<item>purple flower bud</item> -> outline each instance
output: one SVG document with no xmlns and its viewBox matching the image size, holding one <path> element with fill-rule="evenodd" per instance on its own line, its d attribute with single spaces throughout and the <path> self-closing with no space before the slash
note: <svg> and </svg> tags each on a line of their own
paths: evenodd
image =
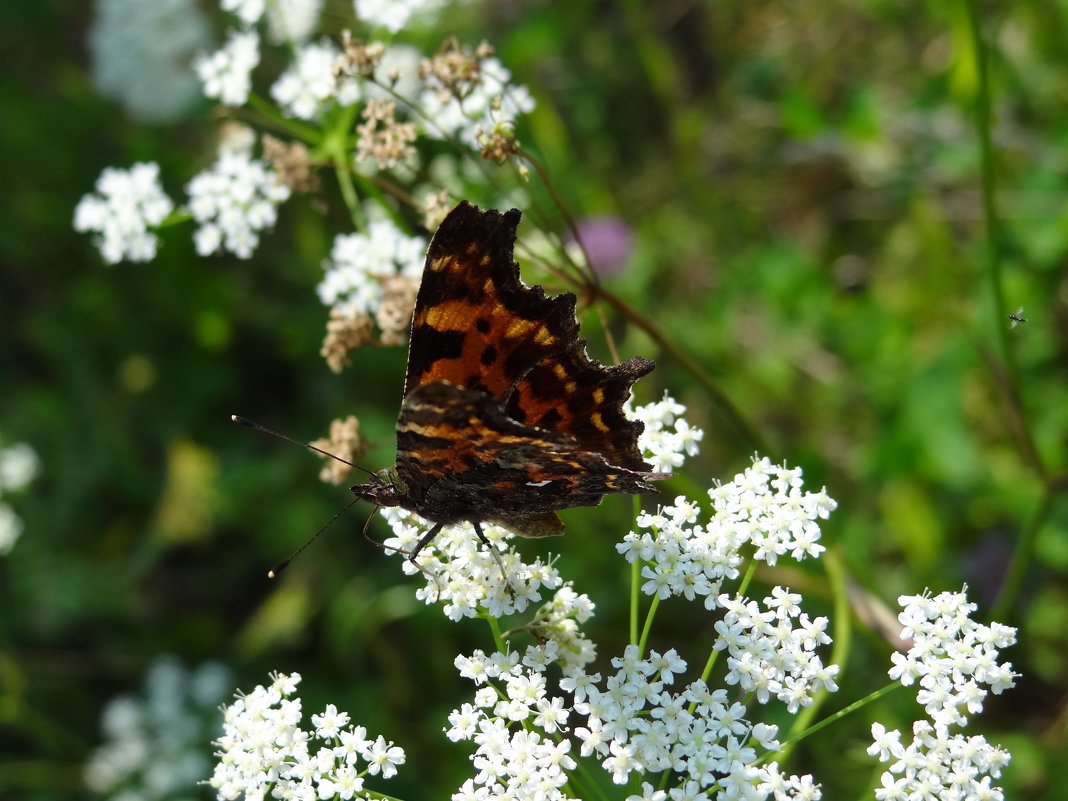
<svg viewBox="0 0 1068 801">
<path fill-rule="evenodd" d="M 583 219 L 577 223 L 578 237 L 588 257 L 590 266 L 594 272 L 603 277 L 615 275 L 625 267 L 632 253 L 634 236 L 629 226 L 619 218 L 614 216 L 600 216 Z"/>
</svg>

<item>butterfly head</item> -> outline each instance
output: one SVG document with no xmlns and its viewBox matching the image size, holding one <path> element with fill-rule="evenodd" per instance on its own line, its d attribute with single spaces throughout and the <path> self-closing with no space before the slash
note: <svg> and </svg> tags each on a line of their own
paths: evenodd
<svg viewBox="0 0 1068 801">
<path fill-rule="evenodd" d="M 359 498 L 370 502 L 381 507 L 392 507 L 400 505 L 405 493 L 405 489 L 394 469 L 382 469 L 372 474 L 369 480 L 363 484 L 352 486 L 351 491 Z"/>
</svg>

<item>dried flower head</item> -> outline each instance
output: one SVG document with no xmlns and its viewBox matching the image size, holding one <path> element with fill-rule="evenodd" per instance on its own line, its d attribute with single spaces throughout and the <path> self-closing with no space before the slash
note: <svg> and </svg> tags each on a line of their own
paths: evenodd
<svg viewBox="0 0 1068 801">
<path fill-rule="evenodd" d="M 349 30 L 344 30 L 342 34 L 342 53 L 335 62 L 333 69 L 333 73 L 338 82 L 347 77 L 358 76 L 363 79 L 374 80 L 375 72 L 386 51 L 385 45 L 379 42 L 366 43 L 361 40 L 353 38 Z"/>
<path fill-rule="evenodd" d="M 296 192 L 307 193 L 317 192 L 320 187 L 320 181 L 314 171 L 310 152 L 306 146 L 299 142 L 288 143 L 264 133 L 261 140 L 265 159 L 278 174 L 278 180 Z"/>
<path fill-rule="evenodd" d="M 453 36 L 444 41 L 438 52 L 432 58 L 423 60 L 419 67 L 419 75 L 428 88 L 436 93 L 441 103 L 445 104 L 452 98 L 462 99 L 478 87 L 481 81 L 483 62 L 492 57 L 494 53 L 493 47 L 484 41 L 474 51 L 461 45 Z"/>
<path fill-rule="evenodd" d="M 515 131 L 514 123 L 510 120 L 495 123 L 488 131 L 480 128 L 477 134 L 478 141 L 481 146 L 481 158 L 501 164 L 519 152 L 519 146 Z"/>
<path fill-rule="evenodd" d="M 329 437 L 311 442 L 312 446 L 332 454 L 339 458 L 327 460 L 319 474 L 320 481 L 337 485 L 342 484 L 352 472 L 352 466 L 343 462 L 355 462 L 368 450 L 368 446 L 361 434 L 359 422 L 355 416 L 350 415 L 343 420 L 337 418 L 331 422 Z"/>
<path fill-rule="evenodd" d="M 334 373 L 340 373 L 344 367 L 350 364 L 348 356 L 349 352 L 373 341 L 371 319 L 367 314 L 348 312 L 338 309 L 331 309 L 325 338 L 321 347 L 320 354 Z"/>
<path fill-rule="evenodd" d="M 399 123 L 396 118 L 396 105 L 394 101 L 381 99 L 370 99 L 361 112 L 364 122 L 356 127 L 358 137 L 356 161 L 360 162 L 373 158 L 381 168 L 393 167 L 416 153 L 411 145 L 417 136 L 415 123 Z"/>
<path fill-rule="evenodd" d="M 375 313 L 375 320 L 381 332 L 380 337 L 381 345 L 402 345 L 407 339 L 420 281 L 404 275 L 397 275 L 382 279 L 383 294 L 380 304 Z"/>
<path fill-rule="evenodd" d="M 440 225 L 455 204 L 447 189 L 436 193 L 428 193 L 423 204 L 423 225 L 429 230 L 436 230 Z"/>
<path fill-rule="evenodd" d="M 252 153 L 256 142 L 256 132 L 250 127 L 242 122 L 234 120 L 225 120 L 219 127 L 217 131 L 217 149 L 218 153 L 229 152 Z"/>
</svg>

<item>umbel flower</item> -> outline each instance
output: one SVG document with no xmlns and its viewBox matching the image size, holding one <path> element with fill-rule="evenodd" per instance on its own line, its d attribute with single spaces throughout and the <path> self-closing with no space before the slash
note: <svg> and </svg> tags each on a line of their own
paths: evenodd
<svg viewBox="0 0 1068 801">
<path fill-rule="evenodd" d="M 96 192 L 83 197 L 75 209 L 74 226 L 76 231 L 95 232 L 97 244 L 105 261 L 112 264 L 127 259 L 131 261 L 149 261 L 155 257 L 159 242 L 158 237 L 154 231 L 174 209 L 173 203 L 163 191 L 159 181 L 159 165 L 152 163 L 138 163 L 128 170 L 106 168 L 96 182 Z"/>
<path fill-rule="evenodd" d="M 214 165 L 194 178 L 187 187 L 190 211 L 200 225 L 194 237 L 199 255 L 209 255 L 220 250 L 227 250 L 244 259 L 250 258 L 259 241 L 259 232 L 274 225 L 276 218 L 276 207 L 290 196 L 291 190 L 279 180 L 278 174 L 263 162 L 254 158 L 247 147 L 224 147 Z"/>
<path fill-rule="evenodd" d="M 450 39 L 432 58 L 422 58 L 412 46 L 359 42 L 346 32 L 341 47 L 328 39 L 305 41 L 321 10 L 321 3 L 304 0 L 223 0 L 224 9 L 236 15 L 236 22 L 217 51 L 199 55 L 193 65 L 205 96 L 232 108 L 268 103 L 253 90 L 260 80 L 261 49 L 275 40 L 288 44 L 289 61 L 269 82 L 268 94 L 277 107 L 269 112 L 286 123 L 276 126 L 270 154 L 297 152 L 290 146 L 323 139 L 339 145 L 326 159 L 317 151 L 315 170 L 329 164 L 344 171 L 354 166 L 363 175 L 392 170 L 391 184 L 433 174 L 455 194 L 462 179 L 454 168 L 449 178 L 439 168 L 419 162 L 418 138 L 445 140 L 467 154 L 505 161 L 519 153 L 515 118 L 535 107 L 531 94 L 516 84 L 487 43 L 469 49 Z M 226 251 L 248 259 L 259 244 L 260 233 L 275 223 L 277 206 L 289 198 L 291 186 L 310 190 L 320 186 L 309 158 L 301 159 L 299 176 L 289 169 L 283 177 L 253 156 L 250 145 L 243 149 L 223 147 L 215 163 L 188 182 L 188 212 L 198 224 L 194 239 L 200 255 Z M 106 169 L 97 183 L 97 192 L 82 199 L 75 214 L 75 229 L 97 234 L 95 241 L 107 262 L 152 260 L 160 244 L 155 231 L 175 208 L 160 187 L 158 165 L 149 163 L 126 170 Z M 438 5 L 424 1 L 361 3 L 354 8 L 358 17 L 391 29 L 400 20 Z M 355 191 L 342 197 L 354 221 L 363 217 Z M 438 196 L 442 186 L 411 186 L 408 197 Z M 381 232 L 359 230 L 352 235 L 381 238 Z M 267 45 L 257 28 L 266 19 Z M 288 131 L 293 143 L 276 138 L 278 133 Z M 226 112 L 228 118 L 248 116 Z M 408 236 L 397 228 L 396 237 Z"/>
<path fill-rule="evenodd" d="M 907 686 L 918 684 L 917 698 L 929 718 L 914 721 L 912 742 L 904 746 L 899 730 L 887 730 L 880 722 L 872 725 L 873 742 L 867 752 L 889 766 L 875 795 L 879 801 L 911 801 L 915 798 L 998 800 L 1004 798 L 1001 788 L 993 784 L 1010 758 L 1009 752 L 989 744 L 984 737 L 952 733 L 950 729 L 966 727 L 969 714 L 981 713 L 988 688 L 997 695 L 1014 685 L 1016 675 L 1008 662 L 998 663 L 999 650 L 1015 643 L 1015 629 L 995 622 L 987 626 L 969 619 L 977 606 L 967 602 L 965 592 L 944 592 L 932 597 L 927 594 L 900 597 L 902 638 L 913 642 L 907 653 L 894 653 L 889 676 Z"/>
<path fill-rule="evenodd" d="M 209 783 L 221 799 L 236 799 L 242 796 L 248 801 L 270 798 L 292 800 L 365 797 L 364 782 L 367 775 L 390 779 L 405 761 L 405 751 L 382 737 L 370 738 L 365 727 L 351 725 L 349 716 L 329 703 L 321 713 L 311 715 L 312 730 L 302 729 L 302 700 L 294 695 L 302 676 L 295 674 L 273 674 L 270 686 L 256 686 L 251 693 L 239 695 L 224 711 L 223 735 L 216 740 L 218 761 Z"/>
<path fill-rule="evenodd" d="M 418 568 L 405 558 L 402 570 L 426 575 L 417 595 L 427 603 L 440 603 L 447 618 L 531 615 L 505 635 L 494 625 L 495 648 L 456 656 L 456 671 L 475 685 L 470 697 L 450 712 L 442 732 L 454 743 L 470 743 L 471 774 L 451 795 L 452 801 L 576 801 L 596 796 L 639 801 L 808 801 L 821 798 L 820 784 L 810 775 L 793 775 L 774 759 L 786 744 L 762 707 L 778 705 L 777 720 L 814 703 L 818 693 L 837 691 L 838 666 L 824 662 L 823 652 L 831 643 L 827 618 L 806 613 L 802 596 L 777 585 L 757 599 L 744 594 L 755 564 L 820 557 L 820 524 L 837 506 L 824 490 L 806 491 L 800 470 L 755 458 L 749 468 L 708 490 L 711 511 L 684 497 L 638 517 L 636 527 L 617 546 L 650 604 L 646 633 L 662 600 L 700 602 L 711 616 L 706 638 L 663 649 L 646 648 L 645 635 L 608 659 L 609 671 L 598 670 L 597 644 L 588 630 L 597 609 L 592 599 L 563 577 L 555 560 L 526 560 L 510 546 L 511 532 L 488 524 L 483 530 L 499 552 L 499 564 L 466 525 L 448 527 L 420 553 Z M 949 730 L 981 710 L 986 688 L 999 692 L 1015 680 L 1010 665 L 998 662 L 998 650 L 1015 641 L 1012 628 L 975 624 L 963 593 L 901 597 L 903 636 L 913 638 L 909 653 L 895 656 L 891 677 L 920 687 L 918 699 L 931 719 L 914 723 L 912 742 L 905 746 L 901 733 L 876 723 L 869 753 L 888 765 L 875 798 L 888 801 L 931 799 L 1002 799 L 1001 789 L 992 784 L 1009 758 L 1005 751 Z M 369 735 L 332 707 L 312 718 L 314 733 L 299 728 L 300 706 L 292 679 L 279 675 L 269 689 L 259 688 L 230 707 L 213 784 L 222 797 L 368 797 L 362 780 L 379 770 L 385 779 L 405 760 L 398 747 Z M 647 422 L 644 450 L 676 466 L 695 450 L 702 432 L 682 423 L 685 408 L 667 396 L 632 413 Z M 395 535 L 384 544 L 403 553 L 422 537 L 427 523 L 404 510 L 382 510 Z M 686 650 L 703 646 L 704 670 L 694 676 Z M 514 648 L 505 637 L 530 634 L 535 643 Z M 617 797 L 593 787 L 608 782 L 624 788 Z"/>
<path fill-rule="evenodd" d="M 23 530 L 23 521 L 7 501 L 6 496 L 23 491 L 38 472 L 39 464 L 36 451 L 26 443 L 15 443 L 0 448 L 0 556 L 4 556 L 11 551 Z"/>
<path fill-rule="evenodd" d="M 93 792 L 112 801 L 136 799 L 169 799 L 189 797 L 189 790 L 210 771 L 210 760 L 205 744 L 218 729 L 220 716 L 219 707 L 231 682 L 229 670 L 219 663 L 210 662 L 188 671 L 172 657 L 160 657 L 154 662 L 145 679 L 143 694 L 121 696 L 110 700 L 103 709 L 102 720 L 104 741 L 92 754 L 85 768 L 86 783 Z"/>
<path fill-rule="evenodd" d="M 791 713 L 810 704 L 819 690 L 836 691 L 837 666 L 824 664 L 818 652 L 829 643 L 826 618 L 804 614 L 800 596 L 778 586 L 759 602 L 723 591 L 724 582 L 736 579 L 747 554 L 772 563 L 788 554 L 800 559 L 820 554 L 818 518 L 826 517 L 836 504 L 823 492 L 804 492 L 800 472 L 758 460 L 730 483 L 710 489 L 714 509 L 711 520 L 699 524 L 699 505 L 682 498 L 653 514 L 639 516 L 639 533 L 630 532 L 618 548 L 628 560 L 643 563 L 644 591 L 657 600 L 675 594 L 724 612 L 707 650 L 726 654 L 724 685 L 738 685 L 748 704 L 724 687 L 716 688 L 705 675 L 684 679 L 689 663 L 674 649 L 646 653 L 635 643 L 610 661 L 616 672 L 606 677 L 590 670 L 597 648 L 583 628 L 594 616 L 595 604 L 561 576 L 553 562 L 526 561 L 509 545 L 512 534 L 501 527 L 482 527 L 499 552 L 508 581 L 502 583 L 498 565 L 466 524 L 446 528 L 421 552 L 419 568 L 405 560 L 405 572 L 423 571 L 428 581 L 417 593 L 427 604 L 441 602 L 449 619 L 480 615 L 495 618 L 536 609 L 530 622 L 518 628 L 532 634 L 538 643 L 519 651 L 476 652 L 457 658 L 456 667 L 477 686 L 472 700 L 451 712 L 446 737 L 473 743 L 473 774 L 452 799 L 572 799 L 578 758 L 595 758 L 614 784 L 630 784 L 636 776 L 669 775 L 663 791 L 648 785 L 639 798 L 817 798 L 820 790 L 811 777 L 785 775 L 769 757 L 780 748 L 777 726 L 753 718 L 758 706 L 778 701 Z M 644 452 L 676 467 L 695 449 L 703 434 L 682 422 L 683 407 L 668 397 L 635 410 L 634 416 L 645 421 Z M 395 507 L 382 512 L 395 531 L 386 548 L 408 551 L 427 529 L 423 520 Z M 678 570 L 679 581 L 658 580 Z"/>
</svg>

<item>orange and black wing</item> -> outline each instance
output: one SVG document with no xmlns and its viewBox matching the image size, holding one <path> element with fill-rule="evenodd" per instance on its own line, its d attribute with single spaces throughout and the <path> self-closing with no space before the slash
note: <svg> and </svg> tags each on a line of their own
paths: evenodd
<svg viewBox="0 0 1068 801">
<path fill-rule="evenodd" d="M 491 396 L 438 381 L 415 389 L 405 397 L 397 427 L 397 472 L 405 491 L 405 505 L 430 520 L 448 523 L 464 520 L 501 522 L 505 524 L 567 507 L 597 505 L 605 493 L 614 492 L 637 493 L 655 491 L 647 478 L 660 477 L 610 464 L 603 456 L 585 449 L 570 435 L 523 425 L 506 415 Z"/>
<path fill-rule="evenodd" d="M 506 414 L 517 422 L 574 437 L 579 448 L 600 455 L 610 464 L 638 471 L 650 471 L 636 445 L 643 424 L 627 419 L 622 410 L 635 380 L 653 370 L 653 361 L 635 357 L 619 365 L 606 366 L 590 359 L 580 338 L 573 294 L 547 297 L 541 287 L 524 285 L 512 253 L 521 212 L 483 211 L 463 201 L 445 219 L 430 245 L 413 321 L 405 392 L 442 380 L 464 388 L 483 391 L 496 398 Z"/>
<path fill-rule="evenodd" d="M 574 295 L 567 294 L 548 298 L 540 287 L 523 285 L 512 253 L 521 212 L 483 211 L 463 201 L 443 220 L 430 245 L 414 311 L 404 392 L 406 396 L 416 388 L 441 381 L 501 398 L 536 364 L 565 352 L 578 336 Z"/>
<path fill-rule="evenodd" d="M 524 424 L 567 434 L 575 440 L 580 448 L 600 454 L 610 464 L 636 471 L 651 471 L 652 467 L 645 462 L 637 446 L 637 439 L 644 427 L 642 422 L 627 419 L 622 407 L 629 397 L 633 383 L 653 369 L 654 362 L 637 356 L 615 366 L 606 366 L 590 359 L 586 354 L 584 342 L 578 341 L 565 353 L 537 364 L 517 383 L 506 401 L 505 410 L 509 417 Z"/>
</svg>

